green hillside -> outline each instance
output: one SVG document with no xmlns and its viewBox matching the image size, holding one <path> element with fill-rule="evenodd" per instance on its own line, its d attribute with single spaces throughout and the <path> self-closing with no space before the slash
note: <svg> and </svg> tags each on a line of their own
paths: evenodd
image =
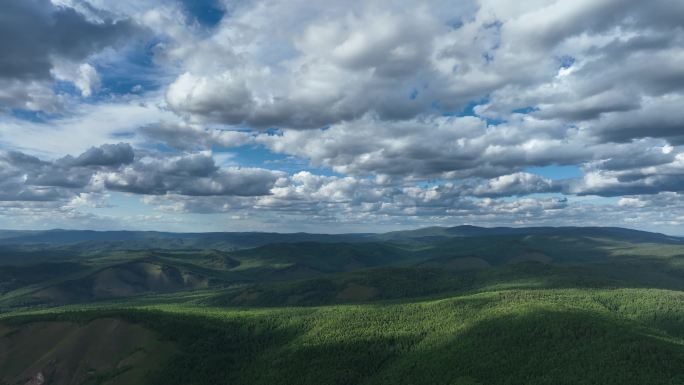
<svg viewBox="0 0 684 385">
<path fill-rule="evenodd" d="M 224 383 L 253 384 L 439 384 L 681 384 L 684 380 L 684 295 L 674 291 L 625 289 L 615 290 L 553 290 L 518 290 L 496 291 L 429 301 L 261 310 L 242 310 L 172 305 L 95 309 L 65 312 L 56 310 L 7 320 L 13 327 L 22 322 L 78 322 L 88 326 L 89 320 L 116 317 L 156 331 L 177 347 L 168 361 L 160 363 L 147 379 L 149 384 L 209 384 Z"/>
<path fill-rule="evenodd" d="M 285 235 L 268 234 L 248 247 L 198 247 L 200 243 L 158 238 L 158 234 L 125 233 L 124 237 L 139 237 L 131 249 L 107 246 L 134 241 L 107 234 L 81 242 L 6 243 L 0 251 L 0 384 L 34 384 L 42 377 L 45 384 L 581 384 L 684 384 L 684 242 L 679 238 L 615 228 L 532 228 L 528 229 L 456 227 L 372 235 L 321 236 L 298 234 L 284 242 Z M 244 240 L 259 233 L 215 234 L 206 237 Z M 60 234 L 61 239 L 81 239 L 83 234 Z M 2 234 L 3 239 L 18 239 L 17 234 Z M 38 231 L 19 236 L 43 236 Z"/>
</svg>

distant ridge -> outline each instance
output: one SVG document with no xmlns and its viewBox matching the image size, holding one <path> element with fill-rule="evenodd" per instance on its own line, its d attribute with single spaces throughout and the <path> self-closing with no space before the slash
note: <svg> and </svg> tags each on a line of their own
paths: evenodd
<svg viewBox="0 0 684 385">
<path fill-rule="evenodd" d="M 48 245 L 55 246 L 79 244 L 86 248 L 91 244 L 96 243 L 98 248 L 104 247 L 107 242 L 113 248 L 139 249 L 146 248 L 207 248 L 230 249 L 259 246 L 274 243 L 305 242 L 347 242 L 360 241 L 371 236 L 370 234 L 341 234 L 337 235 L 325 234 L 293 233 L 241 232 L 174 233 L 170 232 L 142 231 L 113 231 L 69 230 L 55 229 L 40 231 L 0 230 L 0 245 Z"/>
<path fill-rule="evenodd" d="M 647 242 L 684 243 L 684 238 L 652 232 L 616 227 L 482 227 L 469 225 L 442 227 L 437 226 L 375 234 L 365 233 L 332 234 L 256 232 L 225 232 L 183 233 L 148 231 L 127 231 L 123 230 L 111 231 L 75 230 L 54 229 L 50 230 L 0 230 L 0 245 L 50 245 L 55 246 L 81 244 L 86 248 L 94 243 L 100 248 L 109 243 L 108 247 L 133 249 L 146 248 L 204 248 L 233 249 L 259 246 L 276 243 L 317 242 L 325 243 L 336 242 L 365 242 L 372 241 L 415 242 L 432 241 L 457 237 L 558 235 L 584 237 L 612 237 L 634 242 Z"/>
<path fill-rule="evenodd" d="M 481 227 L 469 225 L 450 227 L 429 227 L 413 230 L 398 231 L 379 234 L 378 237 L 385 240 L 413 239 L 425 237 L 463 237 L 509 235 L 565 235 L 597 237 L 602 236 L 618 237 L 640 242 L 652 240 L 657 241 L 684 242 L 684 238 L 672 236 L 660 233 L 616 227 L 580 227 L 572 226 L 550 227 Z"/>
</svg>

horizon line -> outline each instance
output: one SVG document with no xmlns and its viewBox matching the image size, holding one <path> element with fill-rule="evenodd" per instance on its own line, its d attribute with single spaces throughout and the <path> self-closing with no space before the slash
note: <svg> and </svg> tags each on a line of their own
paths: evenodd
<svg viewBox="0 0 684 385">
<path fill-rule="evenodd" d="M 243 234 L 247 233 L 264 234 L 281 234 L 285 235 L 290 234 L 333 235 L 353 235 L 384 234 L 408 231 L 415 231 L 433 228 L 447 229 L 462 228 L 466 227 L 484 229 L 538 229 L 542 228 L 559 229 L 620 229 L 636 231 L 675 237 L 684 237 L 684 235 L 670 234 L 659 231 L 646 230 L 628 227 L 616 226 L 486 226 L 463 224 L 462 225 L 446 226 L 430 226 L 409 228 L 402 230 L 396 230 L 381 232 L 349 232 L 335 233 L 298 231 L 294 232 L 262 231 L 257 230 L 235 231 L 174 231 L 152 230 L 137 230 L 115 229 L 100 230 L 71 228 L 27 229 L 4 229 L 0 228 L 0 232 L 48 232 L 53 231 L 94 232 L 98 233 L 117 232 L 146 233 L 189 234 Z"/>
</svg>

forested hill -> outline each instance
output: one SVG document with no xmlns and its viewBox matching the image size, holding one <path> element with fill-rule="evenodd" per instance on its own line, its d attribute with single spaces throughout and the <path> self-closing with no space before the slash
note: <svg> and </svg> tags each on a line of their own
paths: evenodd
<svg viewBox="0 0 684 385">
<path fill-rule="evenodd" d="M 487 228 L 462 226 L 428 228 L 379 234 L 184 233 L 107 231 L 0 231 L 0 385 L 38 384 L 121 385 L 137 384 L 192 385 L 238 384 L 347 385 L 353 384 L 548 385 L 554 384 L 684 385 L 684 239 L 622 228 L 590 227 Z"/>
</svg>

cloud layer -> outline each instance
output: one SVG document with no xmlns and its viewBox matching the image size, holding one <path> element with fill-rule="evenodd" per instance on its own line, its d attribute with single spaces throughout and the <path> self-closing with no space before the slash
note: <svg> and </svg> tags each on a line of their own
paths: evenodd
<svg viewBox="0 0 684 385">
<path fill-rule="evenodd" d="M 148 216 L 154 225 L 181 230 L 198 224 L 203 229 L 276 228 L 340 231 L 433 224 L 616 224 L 684 233 L 684 108 L 684 5 L 674 1 L 605 0 L 445 1 L 334 1 L 318 4 L 297 0 L 224 1 L 190 7 L 179 1 L 28 0 L 0 2 L 0 198 L 0 226 L 19 215 L 29 227 L 44 216 L 48 224 L 120 226 L 125 217 Z M 119 204 L 126 215 L 112 211 Z"/>
</svg>

